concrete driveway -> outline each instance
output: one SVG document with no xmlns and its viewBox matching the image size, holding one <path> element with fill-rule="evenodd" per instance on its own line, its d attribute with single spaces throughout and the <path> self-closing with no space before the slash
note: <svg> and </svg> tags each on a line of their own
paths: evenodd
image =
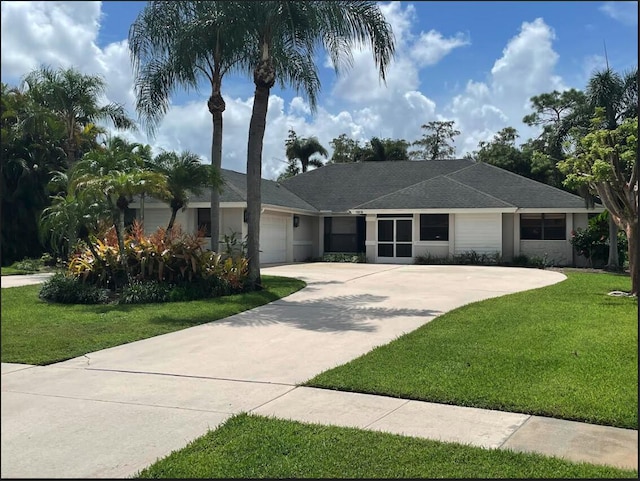
<svg viewBox="0 0 640 481">
<path fill-rule="evenodd" d="M 122 477 L 130 475 L 223 422 L 232 414 L 256 410 L 292 391 L 296 385 L 329 368 L 339 365 L 426 323 L 442 313 L 470 302 L 549 285 L 563 280 L 565 276 L 557 272 L 533 269 L 467 266 L 436 266 L 312 263 L 263 268 L 262 274 L 289 276 L 305 280 L 309 286 L 289 297 L 219 321 L 92 353 L 46 367 L 2 364 L 2 477 Z"/>
</svg>

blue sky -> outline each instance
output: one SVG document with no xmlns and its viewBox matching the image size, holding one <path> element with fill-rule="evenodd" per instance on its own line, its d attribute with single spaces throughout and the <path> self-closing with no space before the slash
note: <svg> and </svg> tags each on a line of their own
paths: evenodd
<svg viewBox="0 0 640 481">
<path fill-rule="evenodd" d="M 354 69 L 337 78 L 324 57 L 318 59 L 322 84 L 318 111 L 312 116 L 304 99 L 296 98 L 295 91 L 272 89 L 263 160 L 263 174 L 274 179 L 284 168 L 284 141 L 290 127 L 302 136 L 314 135 L 330 150 L 329 141 L 343 133 L 363 141 L 375 136 L 416 140 L 423 134 L 420 125 L 432 120 L 454 120 L 462 134 L 456 139 L 457 155 L 477 149 L 478 141 L 488 140 L 503 127 L 512 126 L 519 130 L 522 142 L 538 132 L 520 122 L 528 112 L 529 97 L 556 89 L 584 88 L 591 71 L 604 67 L 604 41 L 610 66 L 621 73 L 637 66 L 638 48 L 637 2 L 380 2 L 396 36 L 398 50 L 394 64 L 390 67 L 387 85 L 379 85 L 370 52 L 354 52 Z M 2 82 L 17 84 L 21 76 L 41 64 L 78 68 L 83 72 L 102 75 L 109 83 L 108 99 L 121 103 L 135 116 L 131 69 L 126 41 L 129 27 L 146 2 L 6 2 L 2 2 Z M 178 94 L 156 137 L 150 139 L 142 132 L 125 134 L 135 140 L 151 143 L 155 149 L 193 150 L 207 162 L 211 139 L 210 122 L 205 103 L 209 93 L 205 87 L 200 93 Z M 246 140 L 254 86 L 249 79 L 236 76 L 226 78 L 222 88 L 226 103 L 223 167 L 243 172 L 246 164 Z"/>
</svg>

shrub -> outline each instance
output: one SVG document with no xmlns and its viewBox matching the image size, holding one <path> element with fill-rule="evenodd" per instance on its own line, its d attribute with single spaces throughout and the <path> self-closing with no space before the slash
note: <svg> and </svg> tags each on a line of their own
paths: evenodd
<svg viewBox="0 0 640 481">
<path fill-rule="evenodd" d="M 23 272 L 28 273 L 38 272 L 43 265 L 40 259 L 32 259 L 26 258 L 21 261 L 15 263 L 14 268 L 19 271 Z"/>
<path fill-rule="evenodd" d="M 170 287 L 167 285 L 154 280 L 155 281 L 134 281 L 123 287 L 123 288 L 118 301 L 121 304 L 133 304 L 152 303 L 167 302 L 170 298 Z"/>
<path fill-rule="evenodd" d="M 584 257 L 589 261 L 589 265 L 593 267 L 601 267 L 605 265 L 608 260 L 609 248 L 610 241 L 609 236 L 608 214 L 606 211 L 589 220 L 587 229 L 578 228 L 573 231 L 570 241 L 578 254 Z M 617 241 L 618 254 L 620 265 L 624 265 L 628 252 L 628 243 L 626 235 L 623 231 L 619 231 Z"/>
<path fill-rule="evenodd" d="M 40 298 L 47 301 L 68 304 L 96 304 L 107 303 L 110 299 L 110 291 L 91 285 L 82 282 L 79 278 L 62 273 L 57 273 L 45 282 L 44 282 L 39 293 Z"/>
<path fill-rule="evenodd" d="M 501 256 L 499 252 L 491 253 L 479 253 L 475 251 L 466 251 L 455 255 L 442 257 L 434 256 L 429 253 L 414 258 L 415 264 L 426 265 L 501 265 L 503 264 Z"/>
<path fill-rule="evenodd" d="M 322 258 L 322 262 L 335 262 L 358 263 L 366 263 L 366 253 L 325 253 Z"/>
</svg>

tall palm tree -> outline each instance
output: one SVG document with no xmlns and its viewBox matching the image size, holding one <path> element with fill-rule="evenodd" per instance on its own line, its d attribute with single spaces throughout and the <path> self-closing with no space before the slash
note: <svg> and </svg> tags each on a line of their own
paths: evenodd
<svg viewBox="0 0 640 481">
<path fill-rule="evenodd" d="M 290 85 L 307 95 L 311 108 L 315 110 L 317 93 L 320 87 L 315 61 L 318 48 L 323 46 L 328 52 L 335 69 L 351 65 L 353 45 L 370 45 L 381 79 L 385 80 L 385 72 L 395 50 L 393 33 L 375 1 L 335 1 L 265 1 L 239 2 L 234 6 L 239 20 L 239 32 L 243 36 L 249 55 L 242 65 L 253 73 L 255 92 L 247 146 L 247 196 L 248 226 L 247 249 L 249 260 L 249 285 L 253 288 L 260 288 L 259 244 L 260 230 L 262 151 L 270 90 L 277 80 L 283 85 Z"/>
<path fill-rule="evenodd" d="M 302 138 L 298 138 L 294 131 L 290 130 L 290 134 L 286 144 L 286 156 L 291 163 L 300 161 L 302 174 L 308 170 L 309 165 L 316 167 L 321 167 L 325 164 L 317 157 L 311 158 L 311 157 L 318 154 L 326 158 L 328 154 L 327 150 L 322 146 L 316 137 Z"/>
<path fill-rule="evenodd" d="M 623 76 L 608 67 L 604 69 L 594 72 L 588 82 L 586 93 L 589 104 L 592 109 L 601 108 L 603 112 L 604 123 L 602 127 L 608 130 L 615 130 L 624 119 L 638 117 L 638 76 L 637 67 Z M 618 227 L 611 215 L 609 215 L 609 252 L 607 267 L 611 269 L 619 269 L 619 258 L 617 244 Z"/>
<path fill-rule="evenodd" d="M 137 100 L 136 109 L 146 124 L 148 132 L 152 134 L 170 106 L 170 97 L 178 88 L 197 89 L 200 81 L 205 80 L 210 84 L 211 92 L 207 105 L 212 117 L 211 165 L 219 172 L 221 168 L 222 157 L 223 113 L 226 107 L 221 91 L 222 80 L 225 74 L 234 68 L 245 53 L 242 35 L 229 32 L 235 27 L 233 2 L 177 1 L 151 1 L 137 17 L 129 30 L 129 45 L 135 78 L 135 87 Z M 211 188 L 211 250 L 219 250 L 219 189 Z"/>
<path fill-rule="evenodd" d="M 123 106 L 113 103 L 100 106 L 99 99 L 106 91 L 106 83 L 100 76 L 86 75 L 73 68 L 55 70 L 48 67 L 42 66 L 23 77 L 22 88 L 27 88 L 29 93 L 33 100 L 47 110 L 54 113 L 64 127 L 66 138 L 64 149 L 69 167 L 73 165 L 81 152 L 80 148 L 83 136 L 87 130 L 92 131 L 93 126 L 97 121 L 110 119 L 117 129 L 135 129 L 135 124 L 127 115 Z"/>
<path fill-rule="evenodd" d="M 168 240 L 173 228 L 178 210 L 187 208 L 190 194 L 201 195 L 204 189 L 208 187 L 215 189 L 222 185 L 218 172 L 201 163 L 199 155 L 186 151 L 179 154 L 171 151 L 158 154 L 147 164 L 151 170 L 165 175 L 167 179 L 167 188 L 170 196 L 164 199 L 169 205 L 171 209 L 171 214 L 165 235 Z"/>
</svg>

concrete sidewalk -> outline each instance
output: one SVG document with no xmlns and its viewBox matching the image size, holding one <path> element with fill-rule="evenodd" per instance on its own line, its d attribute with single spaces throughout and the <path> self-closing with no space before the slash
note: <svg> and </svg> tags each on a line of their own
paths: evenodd
<svg viewBox="0 0 640 481">
<path fill-rule="evenodd" d="M 585 425 L 529 416 L 366 395 L 295 387 L 324 370 L 337 366 L 428 322 L 441 313 L 470 302 L 555 283 L 565 279 L 561 273 L 532 269 L 462 266 L 413 266 L 317 263 L 267 268 L 262 273 L 303 278 L 308 285 L 305 289 L 270 304 L 211 323 L 99 351 L 45 367 L 2 363 L 2 477 L 50 477 L 127 477 L 219 425 L 235 413 L 248 412 L 329 424 L 348 425 L 490 447 L 537 451 L 579 460 L 637 468 L 637 431 Z"/>
</svg>

